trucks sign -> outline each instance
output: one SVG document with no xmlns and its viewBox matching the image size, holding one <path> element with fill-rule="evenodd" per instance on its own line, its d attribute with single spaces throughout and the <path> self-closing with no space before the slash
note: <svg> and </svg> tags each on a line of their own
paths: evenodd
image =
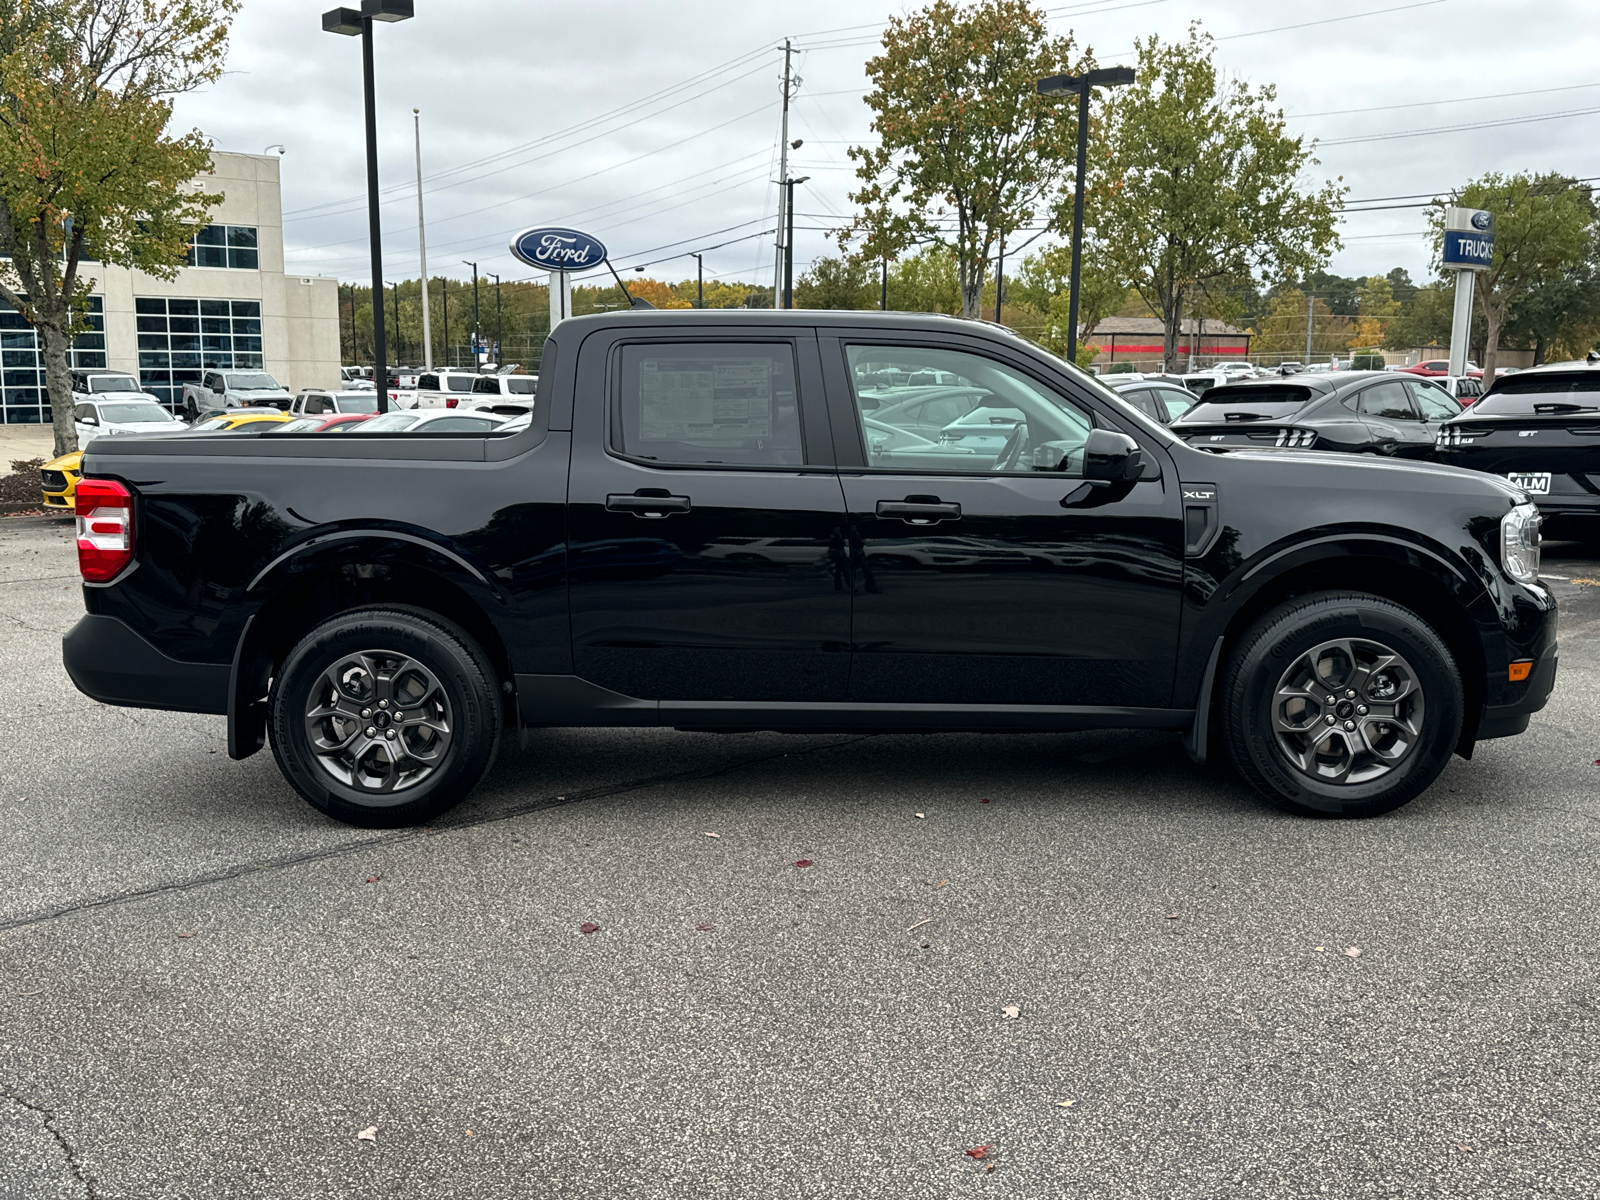
<svg viewBox="0 0 1600 1200">
<path fill-rule="evenodd" d="M 1459 270 L 1484 270 L 1492 265 L 1494 242 L 1494 216 L 1491 212 L 1455 207 L 1446 208 L 1442 265 Z"/>
<path fill-rule="evenodd" d="M 575 230 L 555 227 L 538 227 L 521 232 L 512 242 L 510 248 L 514 256 L 530 266 L 551 272 L 578 272 L 591 270 L 603 266 L 607 258 L 606 248 L 598 239 Z"/>
</svg>

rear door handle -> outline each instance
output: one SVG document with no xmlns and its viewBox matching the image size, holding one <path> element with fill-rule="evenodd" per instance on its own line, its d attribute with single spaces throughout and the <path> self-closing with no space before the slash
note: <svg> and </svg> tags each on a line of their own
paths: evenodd
<svg viewBox="0 0 1600 1200">
<path fill-rule="evenodd" d="M 902 501 L 879 500 L 874 511 L 879 518 L 900 519 L 912 524 L 933 524 L 943 520 L 958 520 L 962 517 L 959 503 L 939 501 L 938 497 L 908 497 Z"/>
<path fill-rule="evenodd" d="M 641 489 L 633 494 L 607 494 L 605 507 L 608 512 L 629 512 L 643 519 L 661 519 L 673 513 L 685 513 L 691 511 L 690 497 L 684 496 L 674 496 L 666 493 L 664 489 Z"/>
</svg>

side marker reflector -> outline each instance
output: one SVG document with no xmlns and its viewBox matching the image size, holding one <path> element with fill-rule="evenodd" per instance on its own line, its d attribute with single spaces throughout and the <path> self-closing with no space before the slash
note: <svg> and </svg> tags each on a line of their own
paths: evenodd
<svg viewBox="0 0 1600 1200">
<path fill-rule="evenodd" d="M 1517 682 L 1526 680 L 1530 675 L 1533 665 L 1532 659 L 1510 663 L 1508 675 L 1510 681 Z"/>
</svg>

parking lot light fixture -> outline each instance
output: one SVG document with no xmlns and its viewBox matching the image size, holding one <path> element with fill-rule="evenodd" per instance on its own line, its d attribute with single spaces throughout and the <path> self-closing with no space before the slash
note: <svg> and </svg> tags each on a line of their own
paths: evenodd
<svg viewBox="0 0 1600 1200">
<path fill-rule="evenodd" d="M 1069 307 L 1068 344 L 1066 358 L 1070 362 L 1076 363 L 1084 199 L 1090 93 L 1095 86 L 1109 87 L 1130 85 L 1136 82 L 1136 73 L 1131 67 L 1111 67 L 1092 70 L 1082 76 L 1058 75 L 1044 78 L 1037 81 L 1037 93 L 1042 96 L 1078 94 L 1077 150 Z"/>
<path fill-rule="evenodd" d="M 363 53 L 363 82 L 370 242 L 373 280 L 374 379 L 378 413 L 387 413 L 388 388 L 387 351 L 385 338 L 374 88 L 374 70 L 372 29 L 374 21 L 395 22 L 413 17 L 413 0 L 363 0 L 361 8 L 340 7 L 324 12 L 321 25 L 325 32 L 361 37 Z"/>
</svg>

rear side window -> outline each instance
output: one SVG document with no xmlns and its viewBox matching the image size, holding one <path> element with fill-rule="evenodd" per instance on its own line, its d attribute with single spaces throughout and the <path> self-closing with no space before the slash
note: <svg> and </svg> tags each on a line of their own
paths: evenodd
<svg viewBox="0 0 1600 1200">
<path fill-rule="evenodd" d="M 1297 385 L 1237 386 L 1224 385 L 1210 389 L 1201 401 L 1183 415 L 1184 423 L 1220 423 L 1225 421 L 1276 420 L 1287 417 L 1303 408 L 1318 396 L 1311 388 Z"/>
<path fill-rule="evenodd" d="M 508 394 L 532 396 L 535 390 L 536 379 L 530 377 L 524 376 L 520 377 L 512 377 L 502 380 Z"/>
<path fill-rule="evenodd" d="M 1442 421 L 1449 420 L 1460 414 L 1461 405 L 1443 389 L 1418 379 L 1407 381 L 1405 386 L 1411 391 L 1425 421 Z"/>
<path fill-rule="evenodd" d="M 1496 381 L 1484 396 L 1473 405 L 1473 411 L 1493 415 L 1556 415 L 1600 411 L 1600 371 L 1520 373 Z"/>
<path fill-rule="evenodd" d="M 1366 389 L 1358 395 L 1358 411 L 1363 415 L 1384 419 L 1407 420 L 1418 420 L 1418 414 L 1414 411 L 1404 385 L 1398 381 L 1387 381 Z"/>
<path fill-rule="evenodd" d="M 1176 419 L 1194 407 L 1194 396 L 1177 388 L 1156 388 L 1151 393 L 1159 405 L 1164 407 L 1166 415 L 1165 420 L 1169 422 Z"/>
<path fill-rule="evenodd" d="M 804 463 L 798 408 L 794 347 L 786 343 L 668 343 L 624 345 L 619 355 L 611 438 L 612 449 L 631 458 L 688 465 L 793 466 Z"/>
</svg>

